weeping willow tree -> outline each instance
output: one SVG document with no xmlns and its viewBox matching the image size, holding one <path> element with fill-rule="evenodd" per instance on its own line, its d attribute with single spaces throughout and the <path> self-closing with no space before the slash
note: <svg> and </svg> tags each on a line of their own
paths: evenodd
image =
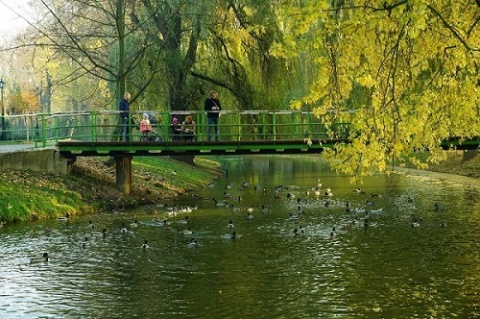
<svg viewBox="0 0 480 319">
<path fill-rule="evenodd" d="M 445 154 L 439 148 L 441 141 L 454 136 L 467 139 L 480 134 L 479 105 L 479 70 L 478 61 L 480 46 L 480 2 L 476 1 L 371 1 L 334 0 L 329 2 L 318 3 L 313 1 L 302 7 L 291 5 L 292 13 L 285 18 L 285 23 L 293 26 L 299 23 L 292 17 L 300 15 L 308 17 L 310 23 L 302 28 L 290 29 L 288 45 L 290 50 L 307 37 L 313 41 L 317 76 L 312 84 L 308 95 L 293 102 L 291 107 L 300 108 L 305 105 L 314 105 L 316 115 L 328 122 L 346 121 L 352 123 L 351 143 L 338 145 L 335 152 L 329 155 L 335 157 L 334 166 L 339 172 L 361 176 L 377 171 L 386 172 L 393 159 L 397 164 L 410 161 L 422 166 L 429 162 L 438 162 Z M 419 150 L 430 150 L 426 163 L 420 163 L 414 155 Z M 285 53 L 286 47 L 279 46 L 277 54 Z"/>
</svg>

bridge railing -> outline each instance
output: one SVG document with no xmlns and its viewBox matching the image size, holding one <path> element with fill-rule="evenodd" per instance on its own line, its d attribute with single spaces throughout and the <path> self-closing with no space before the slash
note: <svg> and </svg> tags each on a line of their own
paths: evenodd
<svg viewBox="0 0 480 319">
<path fill-rule="evenodd" d="M 5 130 L 2 134 L 2 143 L 33 143 L 39 147 L 54 146 L 59 140 L 75 140 L 93 142 L 103 142 L 118 141 L 120 128 L 119 115 L 117 111 L 93 111 L 91 112 L 80 112 L 45 114 L 14 115 L 5 117 Z M 266 141 L 300 139 L 315 139 L 348 138 L 350 124 L 346 123 L 325 124 L 310 112 L 292 111 L 261 111 L 222 111 L 219 121 L 219 139 L 225 141 Z M 206 113 L 202 111 L 178 111 L 166 112 L 144 111 L 132 111 L 130 125 L 131 136 L 130 141 L 139 141 L 142 135 L 139 129 L 139 123 L 144 112 L 149 113 L 154 132 L 149 137 L 156 137 L 157 141 L 173 141 L 170 132 L 170 125 L 174 116 L 181 123 L 187 115 L 191 115 L 196 123 L 196 141 L 206 141 L 207 122 Z"/>
</svg>

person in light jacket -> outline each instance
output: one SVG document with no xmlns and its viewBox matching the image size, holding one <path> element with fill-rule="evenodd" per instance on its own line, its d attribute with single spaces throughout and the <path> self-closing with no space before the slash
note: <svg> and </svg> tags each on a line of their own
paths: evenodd
<svg viewBox="0 0 480 319">
<path fill-rule="evenodd" d="M 193 141 L 195 136 L 196 127 L 196 123 L 193 120 L 192 115 L 187 115 L 189 116 L 186 116 L 184 121 L 181 126 L 182 133 L 185 141 Z"/>
</svg>

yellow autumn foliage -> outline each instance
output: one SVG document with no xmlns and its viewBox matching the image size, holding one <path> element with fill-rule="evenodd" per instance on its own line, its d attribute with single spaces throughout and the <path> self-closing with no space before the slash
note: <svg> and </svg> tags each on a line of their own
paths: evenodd
<svg viewBox="0 0 480 319">
<path fill-rule="evenodd" d="M 439 142 L 454 136 L 469 138 L 480 135 L 480 111 L 478 107 L 480 98 L 480 70 L 477 62 L 480 57 L 480 26 L 477 22 L 480 8 L 476 2 L 464 0 L 454 1 L 393 1 L 328 1 L 329 8 L 324 7 L 327 2 L 321 2 L 311 17 L 319 17 L 316 23 L 308 19 L 310 26 L 307 30 L 303 24 L 297 31 L 297 37 L 307 37 L 322 49 L 314 52 L 317 56 L 318 77 L 311 87 L 310 93 L 302 99 L 292 104 L 298 110 L 300 101 L 306 106 L 310 105 L 322 110 L 353 111 L 349 113 L 353 128 L 352 143 L 339 145 L 335 152 L 328 152 L 327 156 L 335 157 L 335 168 L 340 172 L 359 176 L 388 171 L 389 164 L 394 158 L 397 163 L 410 159 L 415 152 L 426 148 L 432 153 L 426 162 L 436 162 L 442 159 Z M 316 114 L 328 123 L 339 119 L 339 113 L 322 111 Z M 413 161 L 416 165 L 424 167 L 425 163 Z"/>
</svg>

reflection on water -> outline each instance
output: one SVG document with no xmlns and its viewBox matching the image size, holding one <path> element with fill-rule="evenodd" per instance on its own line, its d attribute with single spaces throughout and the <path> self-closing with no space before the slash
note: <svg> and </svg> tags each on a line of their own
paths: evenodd
<svg viewBox="0 0 480 319">
<path fill-rule="evenodd" d="M 363 184 L 352 185 L 347 177 L 337 177 L 319 162 L 281 157 L 231 157 L 224 160 L 228 175 L 198 193 L 174 203 L 161 203 L 157 206 L 129 212 L 77 217 L 67 222 L 49 221 L 6 226 L 0 230 L 0 282 L 0 313 L 2 318 L 272 318 L 480 318 L 480 255 L 479 251 L 480 215 L 478 203 L 480 184 L 473 180 L 428 173 L 404 172 L 387 177 L 378 176 L 365 179 Z M 168 209 L 174 205 L 179 205 L 175 215 Z M 50 255 L 47 263 L 41 257 L 45 251 Z M 198 241 L 198 245 L 189 244 L 192 236 Z M 324 196 L 327 188 L 331 188 L 332 196 Z M 141 248 L 146 239 L 150 248 Z M 90 218 L 96 227 L 88 225 Z M 121 231 L 124 222 L 127 232 Z M 230 238 L 235 231 L 236 239 Z"/>
</svg>

